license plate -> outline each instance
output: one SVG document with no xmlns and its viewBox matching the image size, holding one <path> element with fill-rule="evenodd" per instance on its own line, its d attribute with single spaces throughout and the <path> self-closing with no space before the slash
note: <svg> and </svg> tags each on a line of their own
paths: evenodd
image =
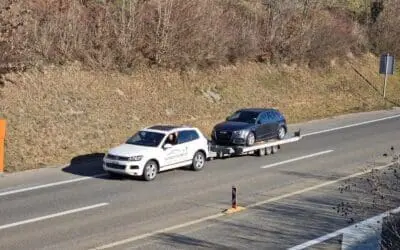
<svg viewBox="0 0 400 250">
<path fill-rule="evenodd" d="M 110 160 L 112 161 L 109 160 L 105 162 L 107 163 L 114 164 L 118 164 L 119 162 L 118 161 L 114 161 Z"/>
</svg>

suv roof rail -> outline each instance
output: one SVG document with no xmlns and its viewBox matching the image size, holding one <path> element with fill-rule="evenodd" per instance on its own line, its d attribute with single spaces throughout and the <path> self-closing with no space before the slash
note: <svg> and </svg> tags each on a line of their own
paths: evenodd
<svg viewBox="0 0 400 250">
<path fill-rule="evenodd" d="M 148 130 L 152 130 L 154 129 L 159 130 L 163 130 L 165 131 L 170 130 L 174 130 L 178 129 L 178 130 L 182 128 L 196 128 L 190 125 L 184 124 L 179 124 L 174 125 L 168 124 L 159 123 L 149 126 L 145 127 L 144 129 Z M 162 128 L 165 127 L 165 129 Z M 168 128 L 170 129 L 167 129 Z"/>
</svg>

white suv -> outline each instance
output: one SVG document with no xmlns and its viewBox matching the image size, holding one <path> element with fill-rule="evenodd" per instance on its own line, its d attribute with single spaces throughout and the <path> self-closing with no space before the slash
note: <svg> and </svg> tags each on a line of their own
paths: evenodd
<svg viewBox="0 0 400 250">
<path fill-rule="evenodd" d="M 135 176 L 141 176 L 148 181 L 154 180 L 158 172 L 186 166 L 191 166 L 194 171 L 202 170 L 205 165 L 206 160 L 209 156 L 208 141 L 198 128 L 191 127 L 164 125 L 157 125 L 140 130 L 123 144 L 114 148 L 110 149 L 103 159 L 103 167 L 110 175 L 119 174 L 125 174 Z"/>
</svg>

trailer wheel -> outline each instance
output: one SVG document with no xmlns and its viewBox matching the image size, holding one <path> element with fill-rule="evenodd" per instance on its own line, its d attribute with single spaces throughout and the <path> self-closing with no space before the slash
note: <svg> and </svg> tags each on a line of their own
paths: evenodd
<svg viewBox="0 0 400 250">
<path fill-rule="evenodd" d="M 272 147 L 267 147 L 266 150 L 266 155 L 271 155 L 272 153 Z"/>
<path fill-rule="evenodd" d="M 266 148 L 262 148 L 258 150 L 257 151 L 257 156 L 260 156 L 261 157 L 266 155 Z"/>
<path fill-rule="evenodd" d="M 278 146 L 272 146 L 272 153 L 275 154 L 278 152 Z"/>
</svg>

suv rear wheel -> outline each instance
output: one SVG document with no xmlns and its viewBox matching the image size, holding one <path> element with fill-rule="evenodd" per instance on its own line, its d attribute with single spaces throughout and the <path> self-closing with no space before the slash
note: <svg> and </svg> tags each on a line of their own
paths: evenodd
<svg viewBox="0 0 400 250">
<path fill-rule="evenodd" d="M 192 169 L 195 171 L 199 171 L 203 169 L 205 165 L 206 159 L 205 154 L 203 152 L 199 151 L 197 151 L 194 156 L 192 162 Z"/>
</svg>

